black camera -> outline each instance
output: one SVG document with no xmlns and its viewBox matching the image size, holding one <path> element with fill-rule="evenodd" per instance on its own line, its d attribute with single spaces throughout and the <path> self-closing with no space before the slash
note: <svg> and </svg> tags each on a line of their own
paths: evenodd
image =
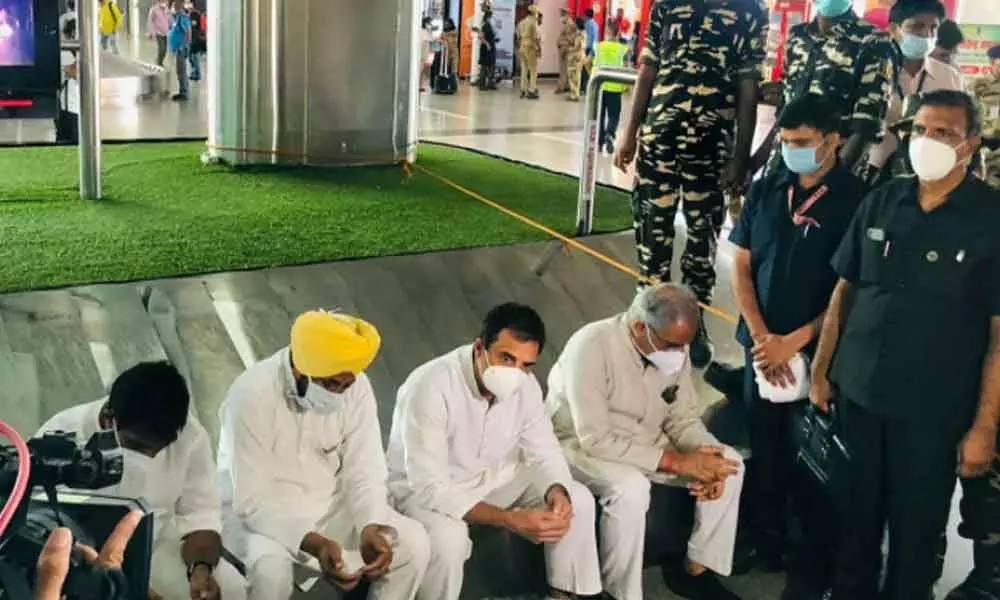
<svg viewBox="0 0 1000 600">
<path fill-rule="evenodd" d="M 83 447 L 78 446 L 75 433 L 55 431 L 29 441 L 31 472 L 28 488 L 7 529 L 0 538 L 0 600 L 31 600 L 38 557 L 52 531 L 61 526 L 72 531 L 74 541 L 99 550 L 119 520 L 132 510 L 139 509 L 146 514 L 126 548 L 125 559 L 121 571 L 109 571 L 92 567 L 76 550 L 72 554 L 69 573 L 63 587 L 65 598 L 72 600 L 145 600 L 147 595 L 153 532 L 152 518 L 141 501 L 90 492 L 116 485 L 121 482 L 123 471 L 123 455 L 113 431 L 101 431 L 94 434 Z M 0 445 L 0 500 L 6 501 L 16 481 L 18 464 L 16 448 Z"/>
</svg>

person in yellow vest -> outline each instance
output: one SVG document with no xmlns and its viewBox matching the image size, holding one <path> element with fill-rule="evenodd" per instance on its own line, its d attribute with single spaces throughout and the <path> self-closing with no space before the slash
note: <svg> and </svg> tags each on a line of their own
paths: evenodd
<svg viewBox="0 0 1000 600">
<path fill-rule="evenodd" d="M 123 17 L 120 9 L 114 0 L 99 0 L 99 26 L 100 38 L 102 49 L 106 51 L 110 48 L 114 54 L 119 54 L 119 49 L 117 39 L 117 34 L 123 23 Z"/>
<path fill-rule="evenodd" d="M 537 82 L 537 67 L 541 52 L 541 37 L 539 28 L 540 20 L 540 9 L 535 5 L 528 7 L 528 14 L 517 24 L 518 53 L 521 67 L 520 84 L 521 98 L 538 99 Z"/>
<path fill-rule="evenodd" d="M 559 78 L 557 84 L 556 94 L 561 94 L 570 91 L 568 77 L 568 58 L 573 39 L 576 35 L 577 31 L 575 20 L 570 16 L 568 8 L 561 9 L 562 25 L 558 41 L 559 59 Z"/>
<path fill-rule="evenodd" d="M 569 81 L 570 93 L 567 100 L 576 102 L 580 100 L 580 89 L 584 66 L 587 60 L 586 51 L 586 32 L 585 34 L 586 22 L 582 19 L 578 17 L 575 21 L 576 30 L 567 53 L 567 69 Z"/>
<path fill-rule="evenodd" d="M 615 83 L 607 83 L 602 86 L 600 120 L 600 147 L 610 154 L 614 154 L 614 143 L 619 125 L 621 112 L 622 95 L 628 88 L 627 84 Z M 617 21 L 608 21 L 606 28 L 606 39 L 597 45 L 595 56 L 595 67 L 608 67 L 625 68 L 630 47 L 620 40 L 619 25 Z"/>
</svg>

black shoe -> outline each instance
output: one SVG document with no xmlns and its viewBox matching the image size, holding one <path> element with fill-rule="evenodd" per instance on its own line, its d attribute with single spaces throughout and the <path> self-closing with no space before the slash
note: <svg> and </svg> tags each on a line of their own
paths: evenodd
<svg viewBox="0 0 1000 600">
<path fill-rule="evenodd" d="M 699 369 L 705 368 L 711 362 L 713 353 L 713 347 L 709 338 L 704 318 L 704 312 L 702 312 L 696 336 L 690 347 L 690 354 L 692 366 Z"/>
<path fill-rule="evenodd" d="M 745 367 L 738 367 L 723 363 L 713 361 L 708 366 L 704 373 L 704 379 L 706 383 L 727 397 L 739 398 L 743 392 L 743 386 L 745 374 Z"/>
<path fill-rule="evenodd" d="M 179 93 L 172 96 L 170 100 L 177 102 L 183 102 L 188 100 L 188 96 L 185 94 L 181 94 Z"/>
<path fill-rule="evenodd" d="M 526 92 L 522 91 L 520 93 L 520 97 L 521 99 L 525 99 L 527 95 Z"/>
<path fill-rule="evenodd" d="M 536 91 L 532 91 L 527 94 L 527 98 L 532 100 L 536 100 L 540 98 L 539 93 Z"/>
<path fill-rule="evenodd" d="M 1000 581 L 995 574 L 983 573 L 978 572 L 974 569 L 970 574 L 965 581 L 948 593 L 945 600 L 1000 600 Z"/>
<path fill-rule="evenodd" d="M 665 566 L 661 569 L 666 586 L 675 594 L 686 600 L 742 600 L 739 596 L 725 588 L 717 575 L 711 571 L 707 571 L 697 576 L 690 575 L 682 565 Z"/>
</svg>

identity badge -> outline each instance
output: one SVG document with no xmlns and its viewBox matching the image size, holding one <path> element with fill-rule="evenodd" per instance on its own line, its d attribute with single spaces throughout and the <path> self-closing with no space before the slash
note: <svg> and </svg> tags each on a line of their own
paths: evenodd
<svg viewBox="0 0 1000 600">
<path fill-rule="evenodd" d="M 884 242 L 886 238 L 886 234 L 884 229 L 872 227 L 867 229 L 867 237 L 871 240 L 877 242 Z"/>
</svg>

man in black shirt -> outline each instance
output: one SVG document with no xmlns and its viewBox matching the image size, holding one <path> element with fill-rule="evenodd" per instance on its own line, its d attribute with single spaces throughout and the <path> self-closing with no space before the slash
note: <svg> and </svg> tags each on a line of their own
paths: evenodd
<svg viewBox="0 0 1000 600">
<path fill-rule="evenodd" d="M 842 437 L 853 459 L 847 483 L 850 526 L 842 531 L 834 580 L 834 600 L 878 597 L 888 600 L 921 600 L 929 596 L 933 583 L 937 541 L 947 522 L 957 471 L 966 478 L 985 475 L 994 457 L 1000 404 L 1000 236 L 995 235 L 1000 213 L 999 194 L 968 173 L 968 166 L 981 145 L 979 116 L 971 97 L 955 90 L 926 93 L 914 120 L 909 154 L 917 179 L 897 178 L 875 190 L 861 205 L 832 263 L 840 277 L 828 308 L 814 363 L 810 399 L 819 408 L 827 411 L 835 389 Z M 883 593 L 878 596 L 882 536 L 888 523 L 889 553 Z"/>
<path fill-rule="evenodd" d="M 865 185 L 848 171 L 838 159 L 840 119 L 835 106 L 819 95 L 810 95 L 788 104 L 778 122 L 784 167 L 755 183 L 729 240 L 737 246 L 733 260 L 733 285 L 742 317 L 735 335 L 746 351 L 744 398 L 750 417 L 750 441 L 754 460 L 749 475 L 751 479 L 753 528 L 759 559 L 765 568 L 781 570 L 785 550 L 788 499 L 793 490 L 800 498 L 811 490 L 794 473 L 791 431 L 794 415 L 807 404 L 806 363 L 813 349 L 829 299 L 838 277 L 829 264 L 866 190 Z M 808 577 L 793 577 L 784 597 L 800 600 L 821 593 L 827 582 L 819 571 Z M 829 548 L 831 544 L 820 522 L 803 513 L 803 526 L 810 548 Z M 758 378 L 768 379 L 779 388 L 787 388 L 783 398 L 762 398 Z M 812 555 L 801 565 L 830 563 Z M 796 381 L 791 364 L 798 361 L 800 381 Z M 802 498 L 802 504 L 815 504 L 815 500 Z"/>
</svg>

